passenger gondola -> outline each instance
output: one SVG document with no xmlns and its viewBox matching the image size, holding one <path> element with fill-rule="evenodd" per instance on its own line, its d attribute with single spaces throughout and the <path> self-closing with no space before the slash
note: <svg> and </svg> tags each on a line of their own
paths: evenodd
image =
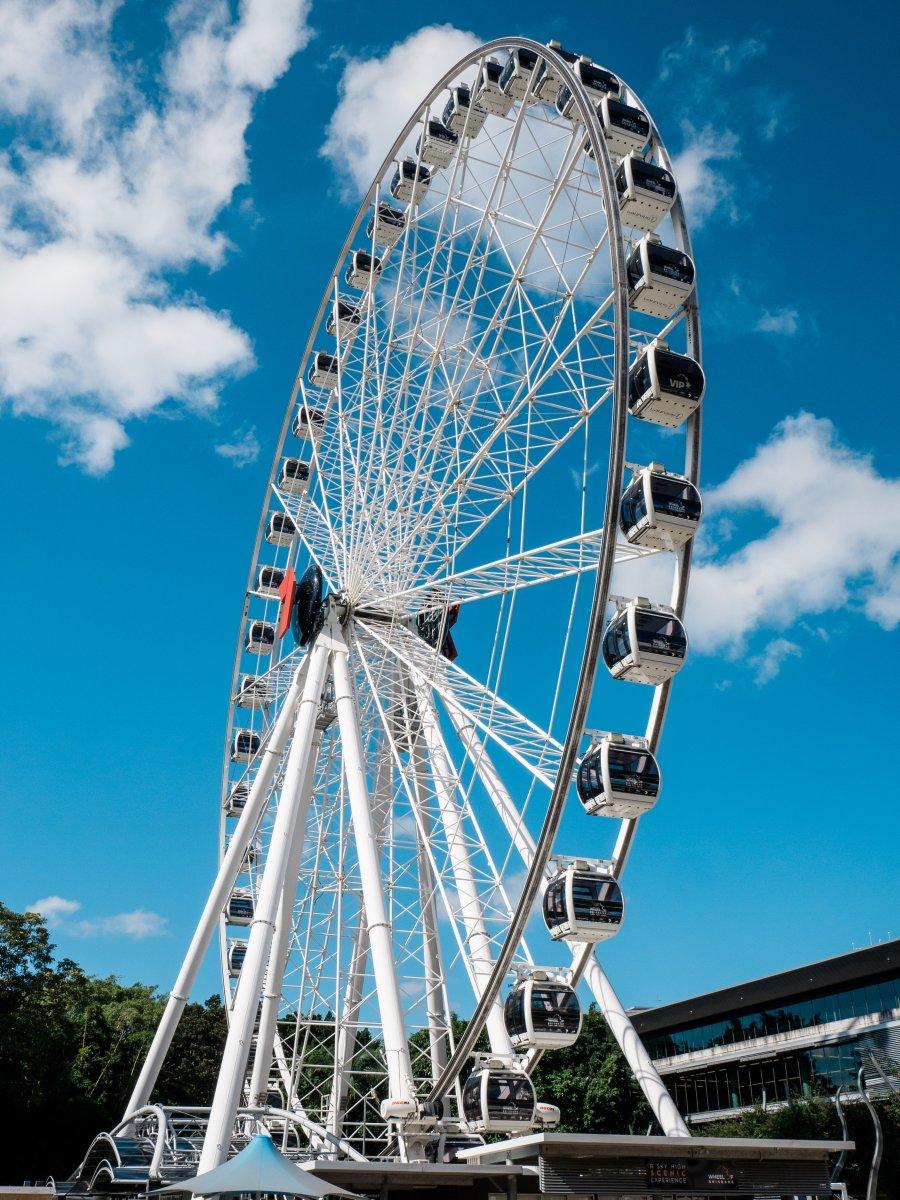
<svg viewBox="0 0 900 1200">
<path fill-rule="evenodd" d="M 475 138 L 481 131 L 487 118 L 487 112 L 479 105 L 472 102 L 471 89 L 464 83 L 450 89 L 450 96 L 445 105 L 442 116 L 443 124 L 459 137 Z"/>
<path fill-rule="evenodd" d="M 265 597 L 277 597 L 279 588 L 284 577 L 284 570 L 270 565 L 262 565 L 257 573 L 255 590 L 258 595 Z"/>
<path fill-rule="evenodd" d="M 650 751 L 645 739 L 610 733 L 599 738 L 591 745 L 579 763 L 576 774 L 576 791 L 587 813 L 617 818 L 633 819 L 652 809 L 658 797 L 661 785 L 661 777 L 657 760 Z"/>
<path fill-rule="evenodd" d="M 625 157 L 617 168 L 615 178 L 620 213 L 623 224 L 631 228 L 647 232 L 654 230 L 669 212 L 674 204 L 677 190 L 674 177 L 668 170 L 654 163 L 645 161 L 633 151 Z"/>
<path fill-rule="evenodd" d="M 538 1101 L 535 1106 L 534 1122 L 535 1126 L 538 1130 L 545 1131 L 554 1129 L 559 1125 L 561 1118 L 561 1113 L 560 1108 L 550 1103 Z"/>
<path fill-rule="evenodd" d="M 235 762 L 250 763 L 260 749 L 261 741 L 259 734 L 251 730 L 238 730 L 234 735 L 231 753 L 231 760 Z"/>
<path fill-rule="evenodd" d="M 332 336 L 339 337 L 345 341 L 352 339 L 357 331 L 361 322 L 361 309 L 359 304 L 344 299 L 338 298 L 331 310 L 326 321 L 326 331 Z"/>
<path fill-rule="evenodd" d="M 533 1086 L 528 1076 L 510 1067 L 499 1065 L 481 1067 L 474 1070 L 463 1087 L 463 1114 L 467 1127 L 473 1132 L 518 1132 L 533 1128 L 536 1098 Z"/>
<path fill-rule="evenodd" d="M 319 351 L 314 354 L 310 364 L 307 376 L 310 386 L 323 390 L 327 390 L 337 387 L 339 379 L 339 361 L 336 356 L 325 352 Z"/>
<path fill-rule="evenodd" d="M 257 675 L 246 674 L 241 676 L 235 702 L 239 707 L 248 708 L 262 708 L 270 699 L 269 687 L 265 678 Z"/>
<path fill-rule="evenodd" d="M 241 781 L 233 785 L 226 798 L 224 807 L 227 815 L 233 817 L 239 817 L 246 805 L 249 795 L 249 788 L 247 782 Z"/>
<path fill-rule="evenodd" d="M 361 291 L 366 290 L 371 283 L 376 283 L 382 272 L 382 258 L 372 255 L 369 251 L 358 249 L 353 252 L 345 274 L 345 280 L 348 286 Z"/>
<path fill-rule="evenodd" d="M 325 426 L 325 413 L 320 409 L 301 404 L 298 409 L 292 424 L 292 433 L 299 439 L 317 442 L 321 436 Z"/>
<path fill-rule="evenodd" d="M 534 1047 L 544 1049 L 561 1048 L 573 1045 L 579 1036 L 582 1023 L 582 1015 L 577 995 L 572 987 L 564 981 L 552 978 L 549 972 L 534 969 L 529 976 L 520 979 L 511 990 L 504 1003 L 504 1020 L 513 1048 L 518 1049 Z"/>
<path fill-rule="evenodd" d="M 532 85 L 537 82 L 538 65 L 541 60 L 536 52 L 526 48 L 519 48 L 511 51 L 500 75 L 498 83 L 500 90 L 514 101 L 523 101 L 531 88 L 531 101 L 537 100 Z"/>
<path fill-rule="evenodd" d="M 239 975 L 245 959 L 247 950 L 247 943 L 243 941 L 234 941 L 229 944 L 227 959 L 229 976 L 236 979 Z"/>
<path fill-rule="evenodd" d="M 605 96 L 597 107 L 597 114 L 611 155 L 616 158 L 621 158 L 633 151 L 640 152 L 650 139 L 651 127 L 649 118 L 641 109 L 626 104 L 610 96 Z"/>
<path fill-rule="evenodd" d="M 546 885 L 543 898 L 543 917 L 552 938 L 588 942 L 596 942 L 610 938 L 617 933 L 623 919 L 624 903 L 621 890 L 611 871 L 610 864 L 595 864 L 579 859 L 559 870 Z"/>
<path fill-rule="evenodd" d="M 431 170 L 423 163 L 417 163 L 413 158 L 407 158 L 399 163 L 392 179 L 390 191 L 394 199 L 402 201 L 414 206 L 419 204 L 427 192 L 431 181 Z"/>
<path fill-rule="evenodd" d="M 620 510 L 620 526 L 630 544 L 665 550 L 677 550 L 694 536 L 702 515 L 702 499 L 695 485 L 680 475 L 667 473 L 662 464 L 652 463 L 637 472 L 623 493 Z"/>
<path fill-rule="evenodd" d="M 663 340 L 656 339 L 641 354 L 631 369 L 629 377 L 629 410 L 636 418 L 672 428 L 678 427 L 699 407 L 705 388 L 705 377 L 700 364 L 694 359 L 671 351 Z"/>
<path fill-rule="evenodd" d="M 620 82 L 614 74 L 592 62 L 588 56 L 581 56 L 573 66 L 573 70 L 587 92 L 590 100 L 596 104 L 606 96 L 618 98 L 621 88 Z M 556 110 L 563 116 L 574 121 L 581 120 L 581 115 L 574 94 L 568 85 L 563 85 L 559 90 L 556 102 Z"/>
<path fill-rule="evenodd" d="M 663 245 L 655 235 L 647 234 L 633 249 L 627 261 L 627 273 L 629 292 L 629 305 L 632 309 L 660 318 L 670 318 L 682 307 L 694 288 L 695 272 L 691 258 L 681 250 Z"/>
<path fill-rule="evenodd" d="M 225 909 L 225 917 L 228 924 L 236 926 L 248 926 L 252 923 L 254 915 L 254 904 L 252 891 L 245 888 L 237 888 L 232 891 Z"/>
<path fill-rule="evenodd" d="M 266 539 L 269 544 L 281 547 L 290 546 L 293 542 L 297 534 L 297 527 L 292 518 L 285 512 L 278 510 L 271 514 L 266 533 Z"/>
<path fill-rule="evenodd" d="M 556 67 L 547 61 L 542 59 L 534 89 L 537 97 L 542 102 L 551 106 L 555 105 L 562 81 Z M 578 61 L 579 55 L 564 49 L 558 40 L 552 39 L 547 43 L 549 49 L 553 50 L 571 65 Z"/>
<path fill-rule="evenodd" d="M 283 460 L 277 486 L 282 493 L 290 495 L 302 495 L 306 493 L 310 478 L 310 463 L 296 458 L 290 457 Z"/>
<path fill-rule="evenodd" d="M 456 152 L 459 140 L 458 135 L 437 119 L 431 118 L 427 122 L 416 144 L 416 154 L 424 162 L 435 168 L 443 168 L 449 166 Z"/>
<path fill-rule="evenodd" d="M 388 247 L 395 245 L 406 227 L 406 215 L 403 210 L 397 208 L 385 201 L 379 201 L 368 221 L 366 228 L 367 237 L 376 244 Z"/>
<path fill-rule="evenodd" d="M 495 58 L 487 58 L 480 68 L 474 85 L 473 102 L 489 114 L 502 117 L 507 116 L 514 102 L 512 97 L 503 92 L 500 87 L 500 80 L 503 70 L 501 65 Z"/>
<path fill-rule="evenodd" d="M 425 1160 L 430 1163 L 452 1163 L 462 1161 L 457 1156 L 459 1152 L 477 1148 L 484 1145 L 484 1138 L 475 1134 L 467 1134 L 456 1132 L 446 1132 L 429 1139 L 425 1146 Z"/>
<path fill-rule="evenodd" d="M 266 655 L 271 654 L 275 644 L 275 627 L 270 623 L 258 620 L 254 620 L 249 623 L 245 645 L 245 649 L 249 654 Z"/>
<path fill-rule="evenodd" d="M 683 624 L 669 606 L 654 606 L 645 597 L 636 597 L 618 611 L 608 626 L 603 639 L 602 651 L 607 667 L 614 678 L 639 683 L 658 685 L 673 677 L 683 666 L 687 653 L 687 638 Z"/>
</svg>

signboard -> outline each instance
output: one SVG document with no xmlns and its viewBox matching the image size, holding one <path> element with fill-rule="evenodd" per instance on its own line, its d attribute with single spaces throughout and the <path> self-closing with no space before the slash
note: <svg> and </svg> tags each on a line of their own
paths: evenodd
<svg viewBox="0 0 900 1200">
<path fill-rule="evenodd" d="M 737 1189 L 737 1174 L 733 1165 L 702 1159 L 679 1158 L 664 1160 L 652 1160 L 646 1166 L 646 1183 L 649 1190 L 675 1191 L 681 1189 L 693 1191 L 724 1192 Z"/>
</svg>

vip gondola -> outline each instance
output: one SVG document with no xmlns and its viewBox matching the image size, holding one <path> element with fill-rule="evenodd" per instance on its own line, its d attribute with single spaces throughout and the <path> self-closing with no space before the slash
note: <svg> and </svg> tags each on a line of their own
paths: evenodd
<svg viewBox="0 0 900 1200">
<path fill-rule="evenodd" d="M 506 998 L 504 1005 L 504 1019 L 507 1032 L 514 1049 L 537 1048 L 545 1049 L 562 1048 L 575 1044 L 581 1030 L 582 1015 L 577 995 L 573 988 L 565 981 L 553 978 L 549 972 L 532 967 L 529 975 L 518 980 Z"/>
<path fill-rule="evenodd" d="M 437 119 L 431 118 L 427 122 L 416 144 L 416 154 L 432 167 L 441 168 L 447 167 L 451 162 L 458 146 L 458 135 Z"/>
<path fill-rule="evenodd" d="M 661 785 L 661 776 L 656 757 L 650 752 L 645 739 L 611 733 L 598 738 L 589 748 L 580 761 L 576 774 L 576 791 L 587 813 L 617 818 L 633 819 L 652 809 L 658 797 Z"/>
<path fill-rule="evenodd" d="M 259 734 L 251 730 L 238 730 L 234 735 L 232 743 L 231 758 L 232 762 L 250 763 L 261 748 L 261 740 Z"/>
<path fill-rule="evenodd" d="M 534 1088 L 528 1076 L 509 1067 L 484 1065 L 474 1070 L 463 1087 L 463 1114 L 467 1127 L 474 1132 L 516 1132 L 533 1128 L 536 1102 Z"/>
<path fill-rule="evenodd" d="M 544 921 L 553 939 L 593 942 L 607 939 L 617 934 L 623 918 L 624 904 L 621 889 L 612 874 L 610 865 L 579 859 L 559 869 L 546 885 L 542 905 Z"/>
<path fill-rule="evenodd" d="M 687 638 L 683 624 L 669 606 L 654 606 L 646 597 L 636 597 L 619 609 L 607 628 L 603 639 L 602 652 L 607 667 L 614 678 L 632 682 L 658 685 L 673 677 L 683 666 L 687 653 Z"/>
<path fill-rule="evenodd" d="M 367 250 L 358 249 L 353 252 L 345 274 L 345 281 L 348 286 L 360 291 L 366 290 L 370 284 L 376 282 L 381 275 L 383 263 L 380 257 L 374 256 Z"/>
<path fill-rule="evenodd" d="M 399 163 L 392 179 L 390 190 L 392 196 L 396 199 L 414 206 L 419 204 L 426 194 L 431 182 L 431 170 L 423 163 L 417 163 L 415 159 L 407 158 Z"/>
<path fill-rule="evenodd" d="M 297 535 L 297 526 L 289 514 L 279 510 L 271 514 L 266 533 L 266 539 L 270 544 L 281 547 L 290 546 Z"/>
<path fill-rule="evenodd" d="M 225 917 L 228 924 L 236 926 L 248 926 L 252 923 L 254 915 L 254 904 L 252 892 L 248 889 L 240 888 L 232 891 L 225 910 Z"/>
<path fill-rule="evenodd" d="M 379 201 L 376 205 L 373 213 L 368 220 L 366 228 L 367 237 L 374 243 L 387 247 L 394 246 L 402 234 L 406 226 L 406 215 L 404 211 L 393 206 L 386 201 Z"/>
<path fill-rule="evenodd" d="M 361 309 L 359 304 L 344 299 L 338 298 L 335 302 L 326 322 L 326 331 L 332 336 L 339 337 L 346 341 L 350 340 L 356 333 L 361 322 Z"/>
<path fill-rule="evenodd" d="M 627 276 L 629 295 L 629 305 L 632 309 L 660 318 L 669 318 L 682 307 L 694 288 L 695 272 L 691 258 L 681 250 L 663 245 L 655 235 L 647 234 L 633 249 L 627 261 Z"/>
<path fill-rule="evenodd" d="M 654 163 L 645 161 L 633 151 L 623 159 L 616 170 L 615 181 L 621 218 L 626 226 L 650 233 L 670 211 L 675 201 L 677 191 L 675 179 L 667 169 Z"/>
<path fill-rule="evenodd" d="M 445 105 L 442 115 L 443 124 L 458 137 L 474 138 L 481 132 L 487 117 L 487 112 L 479 105 L 472 102 L 471 89 L 463 83 L 450 89 L 450 96 Z"/>
<path fill-rule="evenodd" d="M 636 418 L 672 428 L 678 427 L 699 407 L 705 388 L 705 377 L 701 366 L 695 359 L 670 351 L 665 342 L 657 339 L 643 350 L 631 369 L 629 376 L 629 410 Z"/>
<path fill-rule="evenodd" d="M 339 363 L 337 357 L 326 352 L 320 351 L 314 354 L 307 376 L 309 384 L 316 389 L 327 390 L 337 387 L 339 379 Z"/>
<path fill-rule="evenodd" d="M 249 654 L 266 655 L 271 654 L 275 644 L 275 628 L 271 623 L 255 620 L 249 623 L 245 644 L 245 649 Z"/>
<path fill-rule="evenodd" d="M 677 550 L 694 536 L 702 515 L 702 501 L 698 488 L 684 477 L 666 472 L 661 463 L 651 463 L 646 467 L 637 471 L 623 493 L 620 510 L 620 526 L 628 543 L 663 550 Z"/>
<path fill-rule="evenodd" d="M 300 404 L 292 424 L 292 432 L 297 439 L 318 442 L 325 428 L 325 414 L 321 409 Z"/>
<path fill-rule="evenodd" d="M 277 484 L 278 490 L 286 495 L 302 495 L 307 492 L 310 479 L 311 470 L 308 462 L 296 458 L 290 457 L 283 460 Z"/>
</svg>

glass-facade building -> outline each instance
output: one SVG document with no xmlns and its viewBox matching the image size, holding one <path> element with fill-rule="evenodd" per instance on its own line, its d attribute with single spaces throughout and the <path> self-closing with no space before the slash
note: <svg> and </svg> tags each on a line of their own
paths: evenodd
<svg viewBox="0 0 900 1200">
<path fill-rule="evenodd" d="M 898 1073 L 900 1054 L 900 941 L 893 941 L 655 1009 L 639 1010 L 631 1014 L 636 1028 L 683 1115 L 699 1122 L 733 1111 L 814 1094 L 832 1094 L 841 1086 L 855 1089 L 859 1068 L 865 1069 L 867 1083 L 877 1086 Z"/>
</svg>

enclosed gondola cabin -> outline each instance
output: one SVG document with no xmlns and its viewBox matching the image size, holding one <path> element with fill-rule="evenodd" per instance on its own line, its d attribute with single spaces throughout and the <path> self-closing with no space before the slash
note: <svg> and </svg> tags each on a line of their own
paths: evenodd
<svg viewBox="0 0 900 1200">
<path fill-rule="evenodd" d="M 430 1163 L 450 1163 L 462 1161 L 457 1157 L 459 1152 L 478 1148 L 484 1145 L 484 1138 L 476 1134 L 467 1134 L 452 1132 L 448 1132 L 429 1139 L 425 1146 L 425 1160 Z"/>
<path fill-rule="evenodd" d="M 348 286 L 360 291 L 366 290 L 371 283 L 377 282 L 382 272 L 382 259 L 372 255 L 369 251 L 358 249 L 353 252 L 345 274 L 345 280 Z"/>
<path fill-rule="evenodd" d="M 589 99 L 596 105 L 606 96 L 618 98 L 621 87 L 620 81 L 613 73 L 595 64 L 587 56 L 581 56 L 573 66 L 573 71 L 580 80 L 588 94 Z M 559 89 L 556 102 L 556 109 L 562 116 L 574 121 L 581 121 L 581 113 L 574 93 L 566 84 Z"/>
<path fill-rule="evenodd" d="M 673 677 L 683 666 L 687 653 L 687 637 L 682 623 L 671 608 L 664 606 L 654 606 L 645 597 L 636 597 L 617 612 L 608 626 L 603 639 L 602 652 L 608 669 L 614 678 L 631 682 L 658 685 Z"/>
<path fill-rule="evenodd" d="M 264 678 L 256 675 L 247 674 L 241 676 L 237 694 L 235 698 L 237 706 L 248 708 L 261 708 L 269 701 L 270 697 L 268 684 Z"/>
<path fill-rule="evenodd" d="M 656 758 L 650 751 L 644 739 L 632 738 L 627 740 L 620 734 L 608 734 L 592 744 L 579 763 L 576 774 L 576 787 L 579 798 L 587 813 L 617 818 L 634 819 L 649 811 L 655 805 L 661 786 L 661 776 Z"/>
<path fill-rule="evenodd" d="M 503 92 L 499 85 L 503 69 L 497 59 L 489 58 L 481 65 L 473 90 L 473 102 L 489 114 L 502 117 L 507 116 L 514 102 L 512 97 Z"/>
<path fill-rule="evenodd" d="M 648 233 L 633 249 L 627 260 L 626 270 L 629 293 L 629 306 L 633 309 L 658 318 L 669 319 L 680 309 L 693 291 L 695 278 L 694 264 L 688 255 L 675 248 L 662 245 L 656 236 Z"/>
<path fill-rule="evenodd" d="M 354 337 L 361 322 L 361 312 L 360 305 L 338 297 L 326 321 L 326 331 L 332 336 L 348 341 Z"/>
<path fill-rule="evenodd" d="M 542 58 L 535 86 L 535 94 L 540 101 L 551 106 L 555 106 L 562 80 L 555 65 Z M 571 65 L 578 61 L 579 55 L 575 53 L 565 50 L 557 40 L 553 39 L 547 43 L 549 49 L 553 50 L 565 61 Z"/>
<path fill-rule="evenodd" d="M 573 1045 L 581 1032 L 582 1015 L 577 995 L 572 987 L 565 983 L 546 978 L 528 977 L 516 983 L 504 1002 L 504 1022 L 513 1047 L 518 1050 L 534 1047 L 544 1049 L 563 1048 Z"/>
<path fill-rule="evenodd" d="M 281 547 L 290 546 L 297 534 L 297 527 L 292 518 L 285 512 L 279 510 L 271 513 L 266 534 L 266 539 L 269 544 Z"/>
<path fill-rule="evenodd" d="M 682 476 L 667 473 L 661 464 L 652 463 L 635 474 L 623 493 L 620 509 L 620 526 L 627 540 L 631 544 L 662 550 L 677 550 L 694 536 L 702 515 L 702 499 L 695 485 Z"/>
<path fill-rule="evenodd" d="M 247 950 L 247 943 L 242 941 L 234 941 L 229 944 L 227 957 L 228 971 L 230 978 L 237 978 L 239 975 L 245 959 Z"/>
<path fill-rule="evenodd" d="M 467 85 L 461 84 L 450 89 L 450 95 L 445 105 L 442 116 L 443 124 L 458 137 L 474 138 L 482 131 L 488 113 L 477 104 L 473 103 L 471 90 Z"/>
<path fill-rule="evenodd" d="M 226 815 L 233 817 L 239 817 L 246 806 L 247 801 L 249 797 L 249 788 L 246 782 L 241 781 L 237 783 L 232 787 L 227 796 L 224 804 Z"/>
<path fill-rule="evenodd" d="M 654 230 L 669 212 L 674 204 L 677 190 L 674 176 L 662 166 L 644 160 L 633 151 L 623 159 L 616 170 L 615 179 L 620 214 L 624 225 L 646 232 Z"/>
<path fill-rule="evenodd" d="M 408 158 L 399 163 L 392 179 L 390 190 L 392 196 L 396 199 L 414 206 L 419 204 L 426 194 L 431 182 L 431 173 L 428 167 L 423 163 L 417 163 L 415 159 Z"/>
<path fill-rule="evenodd" d="M 514 101 L 523 101 L 531 88 L 531 101 L 537 100 L 532 86 L 537 80 L 539 56 L 536 52 L 525 48 L 519 48 L 511 51 L 499 77 L 499 86 L 502 92 Z"/>
<path fill-rule="evenodd" d="M 310 386 L 322 390 L 328 390 L 337 387 L 339 379 L 339 363 L 337 357 L 322 351 L 315 353 L 309 367 L 307 376 Z"/>
<path fill-rule="evenodd" d="M 282 461 L 278 482 L 278 490 L 287 495 L 302 495 L 306 493 L 310 479 L 310 463 L 290 456 Z"/>
<path fill-rule="evenodd" d="M 651 132 L 650 119 L 641 109 L 626 104 L 610 96 L 605 96 L 600 102 L 597 108 L 597 113 L 610 154 L 615 158 L 621 158 L 633 151 L 640 152 L 648 142 Z"/>
<path fill-rule="evenodd" d="M 535 1095 L 533 1085 L 527 1075 L 509 1068 L 497 1068 L 485 1066 L 472 1072 L 463 1088 L 463 1116 L 468 1128 L 476 1133 L 501 1132 L 513 1133 L 531 1129 L 534 1123 Z"/>
<path fill-rule="evenodd" d="M 416 145 L 416 155 L 433 168 L 445 168 L 450 164 L 456 152 L 459 140 L 457 135 L 439 120 L 432 118 L 427 121 Z"/>
<path fill-rule="evenodd" d="M 261 741 L 259 734 L 250 730 L 239 730 L 234 735 L 232 743 L 231 760 L 235 762 L 247 763 L 251 762 L 260 749 Z"/>
<path fill-rule="evenodd" d="M 320 439 L 325 427 L 325 414 L 321 409 L 300 404 L 292 425 L 292 434 L 299 439 L 316 442 Z"/>
<path fill-rule="evenodd" d="M 624 915 L 624 903 L 620 886 L 609 871 L 600 869 L 582 860 L 561 869 L 547 882 L 543 898 L 543 918 L 552 938 L 588 942 L 597 942 L 614 936 L 619 930 Z"/>
<path fill-rule="evenodd" d="M 275 643 L 275 628 L 271 623 L 255 620 L 249 623 L 245 645 L 245 649 L 249 654 L 268 655 L 272 653 Z"/>
<path fill-rule="evenodd" d="M 248 889 L 240 888 L 233 891 L 230 896 L 225 911 L 225 917 L 228 924 L 236 926 L 248 926 L 252 923 L 254 915 L 254 904 L 252 892 Z"/>
<path fill-rule="evenodd" d="M 367 237 L 375 243 L 385 247 L 390 247 L 394 246 L 402 234 L 406 226 L 406 216 L 403 210 L 395 207 L 386 201 L 380 201 L 375 205 L 375 210 L 367 222 L 366 231 Z"/>
<path fill-rule="evenodd" d="M 268 598 L 278 596 L 278 590 L 284 578 L 284 570 L 270 565 L 264 565 L 259 568 L 256 579 L 255 590 L 257 595 Z"/>
<path fill-rule="evenodd" d="M 672 428 L 678 427 L 699 407 L 705 388 L 705 376 L 699 363 L 692 358 L 671 351 L 663 341 L 655 340 L 641 354 L 632 367 L 629 376 L 629 411 L 636 418 Z"/>
</svg>

